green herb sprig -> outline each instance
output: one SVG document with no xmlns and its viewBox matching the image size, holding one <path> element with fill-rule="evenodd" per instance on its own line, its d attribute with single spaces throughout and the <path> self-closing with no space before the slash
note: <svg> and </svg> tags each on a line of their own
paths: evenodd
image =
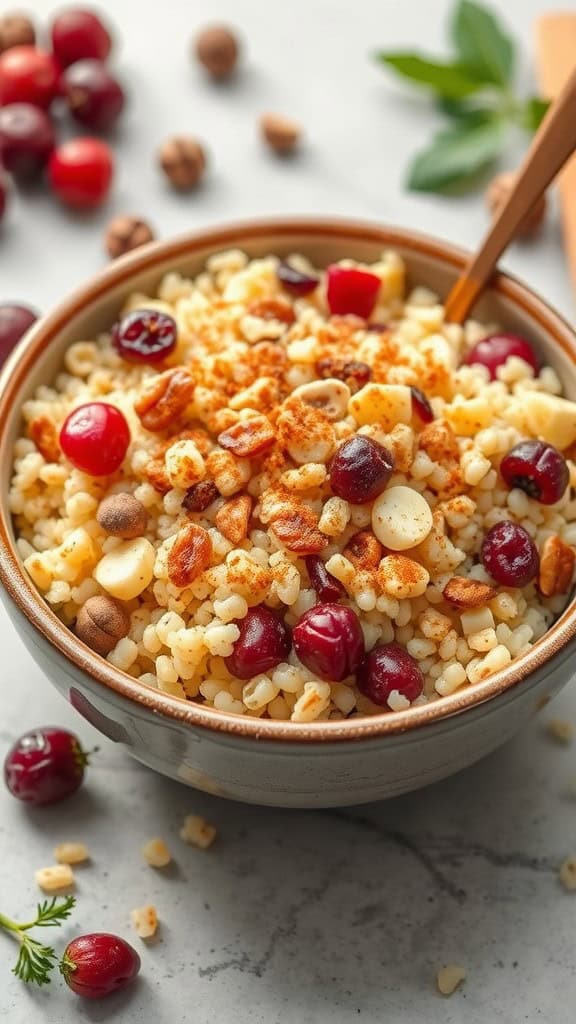
<svg viewBox="0 0 576 1024">
<path fill-rule="evenodd" d="M 12 972 L 21 980 L 41 986 L 49 983 L 51 973 L 55 967 L 58 959 L 55 950 L 33 938 L 29 933 L 33 928 L 58 927 L 70 916 L 75 905 L 75 897 L 67 896 L 60 903 L 57 897 L 38 904 L 34 920 L 24 923 L 14 921 L 0 913 L 0 928 L 14 935 L 20 944 L 19 954 Z"/>
<path fill-rule="evenodd" d="M 517 51 L 514 42 L 492 12 L 473 0 L 459 0 L 451 17 L 450 34 L 454 57 L 445 61 L 409 52 L 381 52 L 376 55 L 377 60 L 403 77 L 429 90 L 436 98 L 439 108 L 453 123 L 434 137 L 430 145 L 416 155 L 409 169 L 407 183 L 409 189 L 424 192 L 440 192 L 457 188 L 461 190 L 472 187 L 480 174 L 493 165 L 503 149 L 508 128 L 515 125 L 530 133 L 536 130 L 547 110 L 548 103 L 536 97 L 521 99 L 512 91 Z"/>
</svg>

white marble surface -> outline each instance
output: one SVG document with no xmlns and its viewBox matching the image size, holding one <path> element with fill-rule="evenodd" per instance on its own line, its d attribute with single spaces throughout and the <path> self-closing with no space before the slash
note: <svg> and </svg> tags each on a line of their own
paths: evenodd
<svg viewBox="0 0 576 1024">
<path fill-rule="evenodd" d="M 64 839 L 84 839 L 94 855 L 91 866 L 78 870 L 78 909 L 59 941 L 85 930 L 113 930 L 130 936 L 129 909 L 154 900 L 163 922 L 159 942 L 143 951 L 142 979 L 131 992 L 99 1004 L 81 1004 L 56 980 L 51 991 L 28 991 L 8 973 L 14 952 L 7 937 L 0 935 L 0 1017 L 11 1024 L 50 1024 L 83 1020 L 149 1023 L 313 1024 L 326 1020 L 406 1023 L 571 1022 L 576 995 L 575 900 L 557 884 L 557 866 L 566 855 L 576 851 L 576 819 L 569 785 L 576 772 L 574 749 L 556 747 L 539 722 L 490 760 L 435 788 L 384 805 L 327 813 L 284 812 L 227 804 L 156 777 L 104 740 L 84 790 L 68 804 L 32 814 L 0 791 L 0 907 L 24 915 L 37 898 L 32 872 L 51 861 L 53 844 Z M 216 5 L 167 0 L 156 9 L 131 0 L 115 0 L 108 8 L 123 41 L 117 59 L 134 95 L 117 145 L 120 176 L 109 209 L 83 221 L 70 218 L 41 193 L 15 203 L 0 239 L 0 299 L 25 299 L 43 310 L 103 264 L 101 233 L 111 211 L 148 214 L 162 236 L 227 219 L 283 212 L 353 214 L 415 226 L 471 246 L 486 225 L 480 198 L 453 200 L 406 195 L 401 188 L 401 169 L 433 125 L 433 113 L 391 83 L 367 58 L 376 45 L 406 45 L 417 37 L 429 47 L 441 47 L 447 2 L 436 0 L 293 0 L 285 6 L 254 0 L 222 0 Z M 96 734 L 55 697 L 1 611 L 2 666 L 0 692 L 0 755 L 20 732 L 44 722 L 68 724 L 92 745 Z M 234 88 L 211 88 L 188 60 L 188 41 L 196 27 L 217 15 L 239 25 L 246 42 L 246 65 Z M 165 133 L 196 131 L 208 144 L 213 166 L 204 190 L 180 199 L 163 187 L 151 156 Z M 553 219 L 537 245 L 512 251 L 506 263 L 570 316 L 575 309 L 560 246 L 558 223 Z M 267 107 L 296 115 L 305 123 L 309 141 L 299 160 L 282 164 L 262 152 L 254 131 L 255 116 Z M 545 0 L 508 0 L 505 15 L 525 45 L 521 77 L 528 81 L 534 15 L 556 5 Z M 177 837 L 180 819 L 196 810 L 218 825 L 218 842 L 208 853 L 185 847 Z M 167 838 L 178 866 L 165 874 L 155 873 L 140 859 L 141 843 L 157 833 Z M 465 987 L 446 1002 L 434 992 L 435 969 L 445 962 L 462 962 L 470 972 Z M 576 695 L 570 687 L 549 714 L 576 717 Z M 45 18 L 53 5 L 34 0 L 26 6 Z M 519 156 L 521 139 L 511 143 L 510 167 Z"/>
</svg>

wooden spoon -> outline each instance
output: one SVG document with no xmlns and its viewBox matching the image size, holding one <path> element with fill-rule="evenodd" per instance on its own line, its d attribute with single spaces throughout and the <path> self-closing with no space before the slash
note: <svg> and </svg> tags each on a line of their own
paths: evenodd
<svg viewBox="0 0 576 1024">
<path fill-rule="evenodd" d="M 515 235 L 520 224 L 576 149 L 576 67 L 562 91 L 549 110 L 535 136 L 518 173 L 515 185 L 507 200 L 498 213 L 478 252 L 471 260 L 449 294 L 446 304 L 445 316 L 447 321 L 462 323 L 492 275 L 502 254 Z"/>
</svg>

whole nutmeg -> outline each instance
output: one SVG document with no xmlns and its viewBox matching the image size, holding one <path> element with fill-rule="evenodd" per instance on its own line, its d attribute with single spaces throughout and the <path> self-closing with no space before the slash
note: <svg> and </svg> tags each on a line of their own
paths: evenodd
<svg viewBox="0 0 576 1024">
<path fill-rule="evenodd" d="M 490 215 L 494 218 L 508 198 L 515 184 L 517 176 L 514 172 L 503 172 L 492 179 L 486 194 L 486 200 Z M 535 236 L 542 226 L 546 215 L 547 201 L 544 193 L 518 227 L 517 236 L 521 238 L 527 238 Z"/>
<path fill-rule="evenodd" d="M 146 528 L 148 517 L 145 507 L 139 500 L 129 493 L 117 493 L 109 496 L 100 503 L 97 513 L 97 520 L 104 531 L 110 535 L 126 539 L 131 539 L 142 536 Z"/>
<path fill-rule="evenodd" d="M 78 612 L 75 629 L 77 637 L 98 654 L 105 656 L 113 649 L 117 642 L 128 634 L 130 627 L 130 617 L 124 608 L 118 603 L 108 596 L 96 596 L 88 599 Z"/>
<path fill-rule="evenodd" d="M 273 113 L 264 113 L 260 118 L 259 124 L 262 137 L 266 144 L 275 152 L 280 155 L 287 155 L 293 152 L 298 146 L 302 132 L 301 126 L 295 121 L 282 115 Z"/>
<path fill-rule="evenodd" d="M 194 137 L 184 136 L 175 136 L 165 141 L 160 148 L 158 155 L 160 165 L 171 185 L 178 190 L 186 191 L 197 187 L 204 175 L 206 166 L 206 157 L 202 146 Z"/>
<path fill-rule="evenodd" d="M 224 25 L 213 25 L 205 28 L 197 36 L 195 42 L 195 52 L 198 60 L 213 78 L 220 80 L 227 78 L 234 72 L 239 57 L 239 46 L 237 38 L 234 32 Z"/>
<path fill-rule="evenodd" d="M 4 14 L 0 19 L 0 53 L 17 46 L 26 45 L 32 45 L 35 43 L 36 35 L 34 26 L 30 19 L 24 15 L 18 12 Z"/>
<path fill-rule="evenodd" d="M 108 255 L 112 260 L 153 240 L 155 236 L 149 224 L 141 218 L 127 215 L 119 215 L 111 220 L 107 227 L 105 235 L 105 247 Z"/>
</svg>

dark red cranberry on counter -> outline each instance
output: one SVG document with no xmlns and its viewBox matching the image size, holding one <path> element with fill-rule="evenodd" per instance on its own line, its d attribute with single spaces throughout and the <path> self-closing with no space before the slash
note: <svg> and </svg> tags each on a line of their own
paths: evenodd
<svg viewBox="0 0 576 1024">
<path fill-rule="evenodd" d="M 88 137 L 69 140 L 52 152 L 48 168 L 49 180 L 53 192 L 64 204 L 77 209 L 92 209 L 102 204 L 107 197 L 112 181 L 114 166 L 111 150 L 102 140 Z"/>
<path fill-rule="evenodd" d="M 226 665 L 231 674 L 240 679 L 248 679 L 274 668 L 288 657 L 291 649 L 291 638 L 289 629 L 277 615 L 267 607 L 261 605 L 250 609 L 244 619 L 236 622 L 241 634 L 234 644 L 233 653 L 225 659 Z"/>
<path fill-rule="evenodd" d="M 360 667 L 356 677 L 358 689 L 374 703 L 383 706 L 388 706 L 388 699 L 395 690 L 411 703 L 423 693 L 424 680 L 420 667 L 405 648 L 396 643 L 388 643 L 374 647 L 367 656 Z"/>
<path fill-rule="evenodd" d="M 342 680 L 353 674 L 358 668 L 365 654 L 364 637 L 358 616 L 351 608 L 338 604 L 331 603 L 317 605 L 305 613 L 294 627 L 293 634 L 294 649 L 300 661 L 311 671 L 321 679 L 333 682 Z"/>
<path fill-rule="evenodd" d="M 29 179 L 42 172 L 54 148 L 55 142 L 55 134 L 52 122 L 46 112 L 38 107 L 28 103 L 14 103 L 0 108 L 0 163 L 16 178 Z"/>
<path fill-rule="evenodd" d="M 321 603 L 337 602 L 342 598 L 346 596 L 346 591 L 341 582 L 328 571 L 322 559 L 316 555 L 308 555 L 305 560 L 307 569 L 311 584 L 316 592 L 318 599 Z"/>
<path fill-rule="evenodd" d="M 510 587 L 523 587 L 535 579 L 539 571 L 539 554 L 534 542 L 526 530 L 519 524 L 509 521 L 502 521 L 491 527 L 484 539 L 481 550 L 481 561 L 485 569 L 497 582 Z"/>
<path fill-rule="evenodd" d="M 394 470 L 394 460 L 390 451 L 373 439 L 361 435 L 357 435 L 343 442 L 337 450 L 330 465 L 330 485 L 335 495 L 355 504 L 360 504 L 372 501 L 384 491 Z"/>
<path fill-rule="evenodd" d="M 512 334 L 495 334 L 486 337 L 475 344 L 466 357 L 464 361 L 466 365 L 479 364 L 485 366 L 489 372 L 491 381 L 497 378 L 497 369 L 506 363 L 509 358 L 513 356 L 519 357 L 531 366 L 537 376 L 539 372 L 539 363 L 535 352 L 530 343 L 522 337 Z"/>
<path fill-rule="evenodd" d="M 411 386 L 410 391 L 411 391 L 412 407 L 413 411 L 423 423 L 428 424 L 434 420 L 434 414 L 430 403 L 424 392 L 415 386 Z"/>
<path fill-rule="evenodd" d="M 374 309 L 381 284 L 381 280 L 377 275 L 357 267 L 347 267 L 337 264 L 333 264 L 326 269 L 326 290 L 328 307 L 331 315 L 345 315 L 352 314 L 367 320 Z"/>
<path fill-rule="evenodd" d="M 20 737 L 8 752 L 4 764 L 4 776 L 6 785 L 11 794 L 20 800 L 38 806 L 58 802 L 73 794 L 82 783 L 88 758 L 76 736 L 63 729 L 46 727 L 33 730 Z"/>
<path fill-rule="evenodd" d="M 155 364 L 162 361 L 173 351 L 177 343 L 177 324 L 171 316 L 156 310 L 140 309 L 127 314 L 112 328 L 112 338 L 114 346 L 123 359 L 130 362 Z"/>
<path fill-rule="evenodd" d="M 535 440 L 526 440 L 517 444 L 502 460 L 500 468 L 501 474 L 507 485 L 512 488 L 518 488 L 542 504 L 549 505 L 559 501 L 563 495 L 569 482 L 569 470 L 564 456 L 554 447 L 546 442 Z"/>
<path fill-rule="evenodd" d="M 91 402 L 78 406 L 68 415 L 61 429 L 59 439 L 62 452 L 77 469 L 96 477 L 109 475 L 117 471 L 124 460 L 130 441 L 130 433 L 127 421 L 121 411 L 114 406 L 104 402 Z"/>
<path fill-rule="evenodd" d="M 51 34 L 53 53 L 63 69 L 80 60 L 89 59 L 105 61 L 111 50 L 112 42 L 110 34 L 98 15 L 89 9 L 71 8 L 56 16 L 52 26 Z"/>
<path fill-rule="evenodd" d="M 7 303 L 0 303 L 0 367 L 21 338 L 37 319 L 37 315 L 30 309 L 24 306 Z"/>
<path fill-rule="evenodd" d="M 28 103 L 43 108 L 48 108 L 59 92 L 60 70 L 52 54 L 33 46 L 18 46 L 5 51 L 0 57 L 0 106 L 17 103 Z"/>
<path fill-rule="evenodd" d="M 102 62 L 92 59 L 86 59 L 73 64 L 66 71 L 63 77 L 64 94 L 71 113 L 75 120 L 88 129 L 95 131 L 105 131 L 111 128 L 120 116 L 125 104 L 124 91 L 117 80 Z"/>
<path fill-rule="evenodd" d="M 278 278 L 284 289 L 294 296 L 301 297 L 308 295 L 316 289 L 319 283 L 319 278 L 312 274 L 303 272 L 295 268 L 288 262 L 281 262 L 278 267 L 277 274 Z"/>
<path fill-rule="evenodd" d="M 75 938 L 67 946 L 60 964 L 60 970 L 68 987 L 79 996 L 90 999 L 98 999 L 122 990 L 132 983 L 139 973 L 141 965 L 140 957 L 130 944 L 120 937 L 106 933 L 92 933 Z"/>
</svg>

